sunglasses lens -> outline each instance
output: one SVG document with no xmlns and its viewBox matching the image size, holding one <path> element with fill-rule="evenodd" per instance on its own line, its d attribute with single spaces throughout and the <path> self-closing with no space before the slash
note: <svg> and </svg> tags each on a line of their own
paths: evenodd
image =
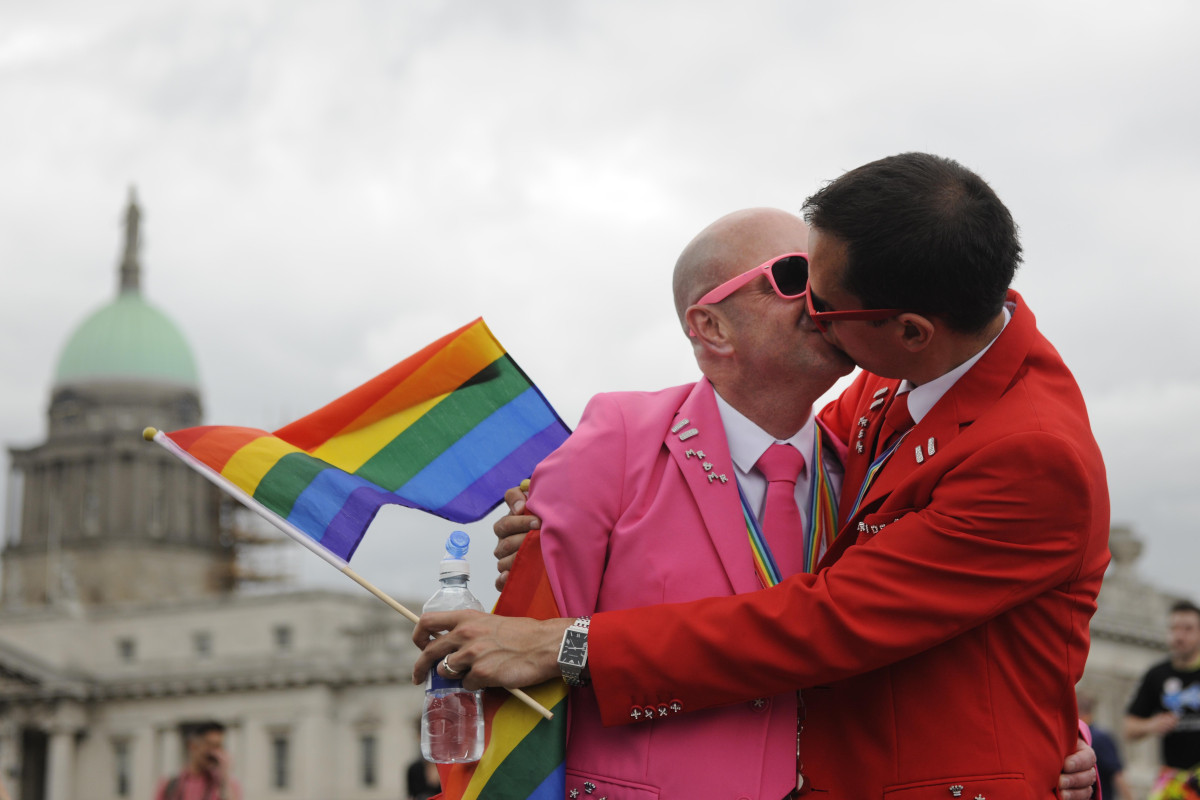
<svg viewBox="0 0 1200 800">
<path fill-rule="evenodd" d="M 796 297 L 804 292 L 808 277 L 808 260 L 801 256 L 789 256 L 775 261 L 771 268 L 771 273 L 776 285 L 781 293 L 788 297 Z"/>
</svg>

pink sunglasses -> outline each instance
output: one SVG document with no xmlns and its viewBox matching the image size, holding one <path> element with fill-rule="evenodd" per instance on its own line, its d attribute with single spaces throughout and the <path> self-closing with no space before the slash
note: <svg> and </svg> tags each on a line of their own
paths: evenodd
<svg viewBox="0 0 1200 800">
<path fill-rule="evenodd" d="M 776 294 L 785 299 L 796 299 L 803 295 L 807 286 L 808 272 L 808 254 L 796 252 L 777 256 L 719 285 L 700 298 L 695 304 L 700 305 L 713 304 L 723 300 L 735 291 L 761 274 L 765 274 Z"/>
</svg>

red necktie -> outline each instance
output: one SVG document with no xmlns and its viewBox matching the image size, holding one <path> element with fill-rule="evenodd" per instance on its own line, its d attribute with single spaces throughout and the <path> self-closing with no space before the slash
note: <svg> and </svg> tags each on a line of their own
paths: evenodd
<svg viewBox="0 0 1200 800">
<path fill-rule="evenodd" d="M 788 576 L 804 570 L 803 549 L 803 525 L 795 497 L 795 484 L 805 465 L 805 457 L 791 444 L 772 444 L 755 464 L 768 482 L 762 522 L 763 532 L 782 576 Z"/>
<path fill-rule="evenodd" d="M 901 435 L 914 426 L 915 422 L 910 413 L 908 407 L 909 392 L 896 395 L 886 412 L 879 436 L 876 454 L 883 452 Z"/>
</svg>

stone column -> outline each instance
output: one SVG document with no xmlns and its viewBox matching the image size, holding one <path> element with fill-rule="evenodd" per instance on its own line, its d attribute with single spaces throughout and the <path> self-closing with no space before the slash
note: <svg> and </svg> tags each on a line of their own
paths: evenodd
<svg viewBox="0 0 1200 800">
<path fill-rule="evenodd" d="M 78 702 L 71 700 L 60 700 L 48 727 L 49 738 L 47 752 L 46 775 L 46 800 L 75 800 L 76 749 L 76 735 L 85 729 L 87 721 L 86 715 Z"/>
<path fill-rule="evenodd" d="M 75 737 L 75 730 L 69 727 L 55 726 L 50 731 L 46 772 L 46 800 L 73 800 L 74 796 L 72 780 L 74 775 Z"/>
<path fill-rule="evenodd" d="M 157 731 L 148 725 L 137 729 L 131 738 L 132 755 L 131 759 L 132 797 L 141 798 L 153 797 L 153 792 L 157 788 L 160 777 L 157 773 L 156 753 Z"/>
<path fill-rule="evenodd" d="M 20 729 L 14 722 L 8 721 L 0 724 L 0 779 L 10 791 L 10 794 L 18 794 L 19 786 L 12 783 L 12 776 L 17 770 L 19 765 Z"/>
<path fill-rule="evenodd" d="M 335 781 L 345 785 L 345 775 L 338 768 L 336 756 L 331 745 L 345 738 L 334 735 L 336 705 L 332 691 L 328 684 L 319 684 L 310 691 L 313 705 L 305 710 L 305 716 L 297 727 L 295 737 L 297 787 L 303 787 L 307 797 L 316 798 L 339 796 L 334 789 Z"/>
<path fill-rule="evenodd" d="M 182 744 L 178 727 L 173 725 L 158 727 L 156 739 L 156 762 L 158 778 L 172 776 L 181 769 L 181 760 Z"/>
</svg>

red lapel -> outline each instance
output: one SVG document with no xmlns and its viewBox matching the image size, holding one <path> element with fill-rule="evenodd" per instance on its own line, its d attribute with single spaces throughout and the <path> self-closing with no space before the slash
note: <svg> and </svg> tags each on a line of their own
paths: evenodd
<svg viewBox="0 0 1200 800">
<path fill-rule="evenodd" d="M 856 527 L 865 510 L 873 509 L 916 471 L 936 462 L 938 450 L 950 445 L 963 428 L 971 424 L 1001 396 L 1017 377 L 1036 337 L 1035 317 L 1015 291 L 1009 290 L 1007 301 L 1017 304 L 1012 319 L 985 355 L 964 375 L 950 389 L 902 441 L 869 488 L 854 517 L 847 519 L 870 463 L 871 445 L 880 427 L 888 401 L 871 410 L 875 392 L 884 387 L 888 388 L 887 401 L 900 382 L 871 376 L 865 384 L 855 419 L 867 418 L 864 453 L 858 454 L 854 445 L 857 429 L 852 433 L 843 486 L 839 518 L 844 521 L 838 539 L 822 561 L 821 567 L 832 563 L 857 537 Z M 934 454 L 930 456 L 928 449 L 931 438 L 935 442 Z M 918 462 L 916 451 L 920 446 L 923 458 Z"/>
</svg>

